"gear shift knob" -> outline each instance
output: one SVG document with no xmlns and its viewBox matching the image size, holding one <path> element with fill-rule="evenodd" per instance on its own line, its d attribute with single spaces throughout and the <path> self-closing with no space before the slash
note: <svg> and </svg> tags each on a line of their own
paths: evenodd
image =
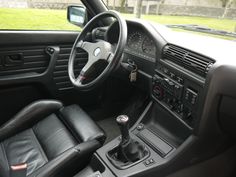
<svg viewBox="0 0 236 177">
<path fill-rule="evenodd" d="M 119 127 L 120 128 L 122 141 L 120 142 L 123 144 L 129 141 L 130 137 L 129 132 L 129 117 L 126 115 L 121 115 L 117 117 L 116 120 L 117 123 Z"/>
</svg>

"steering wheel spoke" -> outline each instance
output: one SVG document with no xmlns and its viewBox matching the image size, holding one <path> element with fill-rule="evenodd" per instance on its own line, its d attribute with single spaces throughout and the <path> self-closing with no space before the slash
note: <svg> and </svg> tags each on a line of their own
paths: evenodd
<svg viewBox="0 0 236 177">
<path fill-rule="evenodd" d="M 76 79 L 75 78 L 74 84 L 78 86 L 82 86 L 83 85 L 83 81 L 86 79 L 85 76 L 84 76 L 80 74 Z"/>
<path fill-rule="evenodd" d="M 76 48 L 80 48 L 84 50 L 88 53 L 90 54 L 96 46 L 95 43 L 84 41 L 82 40 L 78 42 L 76 46 Z"/>
<path fill-rule="evenodd" d="M 88 61 L 82 69 L 80 73 L 82 75 L 83 75 L 85 78 L 88 71 L 89 73 L 89 71 L 97 61 L 97 60 L 88 59 Z"/>
</svg>

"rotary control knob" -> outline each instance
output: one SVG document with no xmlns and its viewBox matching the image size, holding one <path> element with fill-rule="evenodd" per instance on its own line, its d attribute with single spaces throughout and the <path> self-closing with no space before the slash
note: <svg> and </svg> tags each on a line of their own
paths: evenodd
<svg viewBox="0 0 236 177">
<path fill-rule="evenodd" d="M 162 99 L 164 94 L 164 92 L 162 88 L 158 85 L 155 85 L 153 88 L 154 95 L 159 99 Z"/>
</svg>

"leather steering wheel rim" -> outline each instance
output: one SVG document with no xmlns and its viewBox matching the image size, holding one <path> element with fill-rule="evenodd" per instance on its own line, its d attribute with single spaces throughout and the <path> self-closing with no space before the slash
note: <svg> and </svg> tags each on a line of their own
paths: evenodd
<svg viewBox="0 0 236 177">
<path fill-rule="evenodd" d="M 68 68 L 68 72 L 70 80 L 74 86 L 76 88 L 80 90 L 89 90 L 95 87 L 103 82 L 110 74 L 120 63 L 122 59 L 122 56 L 127 39 L 127 25 L 125 20 L 121 16 L 118 12 L 110 10 L 99 14 L 92 18 L 86 25 L 76 39 L 71 51 L 69 59 Z M 114 17 L 117 21 L 119 25 L 119 32 L 120 32 L 117 44 L 115 48 L 116 49 L 112 48 L 112 44 L 111 44 L 106 41 L 101 41 L 93 43 L 84 41 L 87 33 L 93 30 L 94 24 L 103 19 L 108 17 Z M 85 74 L 89 67 L 98 60 L 100 60 L 99 58 L 100 56 L 103 60 L 107 60 L 108 64 L 101 74 L 91 81 L 87 83 L 83 84 L 83 80 L 85 79 Z M 74 70 L 74 64 L 76 53 L 78 48 L 81 48 L 88 52 L 89 57 L 88 61 L 81 71 L 79 76 L 75 79 Z M 91 61 L 95 59 L 96 61 Z"/>
</svg>

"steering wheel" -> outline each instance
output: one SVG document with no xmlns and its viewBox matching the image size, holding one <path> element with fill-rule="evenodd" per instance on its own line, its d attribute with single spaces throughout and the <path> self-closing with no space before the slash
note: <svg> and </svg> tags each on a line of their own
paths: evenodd
<svg viewBox="0 0 236 177">
<path fill-rule="evenodd" d="M 76 39 L 71 51 L 69 59 L 68 68 L 68 72 L 70 80 L 75 87 L 80 90 L 88 90 L 93 88 L 102 83 L 120 63 L 122 58 L 122 54 L 126 43 L 127 37 L 127 25 L 125 20 L 121 16 L 118 12 L 110 10 L 99 14 L 92 18 L 86 25 Z M 116 19 L 119 25 L 119 36 L 118 41 L 116 45 L 112 44 L 107 41 L 103 40 L 99 40 L 92 42 L 86 41 L 86 37 L 87 33 L 92 31 L 98 22 L 107 17 L 112 17 Z M 79 48 L 82 49 L 88 53 L 88 61 L 82 69 L 78 77 L 75 79 L 74 70 L 74 63 L 77 51 Z M 91 80 L 88 78 L 90 73 L 96 71 L 96 64 L 100 61 L 104 61 L 108 64 L 103 70 L 95 79 Z M 88 79 L 89 81 L 85 81 Z"/>
</svg>

